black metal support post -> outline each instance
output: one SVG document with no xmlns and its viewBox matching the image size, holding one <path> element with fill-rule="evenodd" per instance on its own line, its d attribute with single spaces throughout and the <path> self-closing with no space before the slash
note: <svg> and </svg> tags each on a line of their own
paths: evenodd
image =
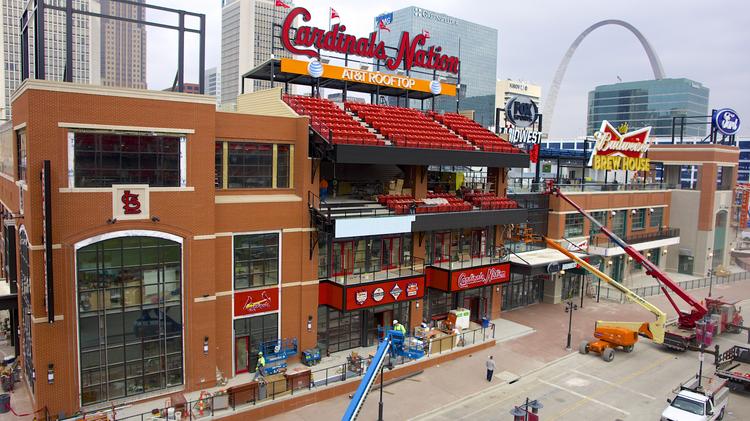
<svg viewBox="0 0 750 421">
<path fill-rule="evenodd" d="M 378 417 L 378 421 L 384 421 L 383 414 L 383 366 L 381 366 L 380 375 L 380 383 L 379 400 Z"/>
<path fill-rule="evenodd" d="M 585 287 L 586 277 L 585 275 L 580 275 L 581 277 L 581 297 L 580 306 L 581 310 L 583 308 L 584 298 Z"/>
<path fill-rule="evenodd" d="M 597 303 L 599 303 L 600 299 L 601 280 L 601 279 L 598 280 L 597 293 Z"/>
<path fill-rule="evenodd" d="M 200 15 L 200 31 L 199 64 L 199 94 L 205 94 L 205 72 L 206 50 L 206 42 L 205 38 L 206 26 L 206 19 L 205 15 Z"/>
<path fill-rule="evenodd" d="M 46 79 L 45 74 L 45 17 L 45 5 L 44 0 L 36 0 L 35 5 L 36 5 L 36 9 L 34 13 L 35 24 L 34 29 L 34 36 L 35 54 L 34 58 L 35 66 L 35 78 L 40 79 Z"/>
<path fill-rule="evenodd" d="M 66 61 L 64 75 L 64 81 L 69 82 L 73 82 L 73 10 L 73 0 L 66 0 L 66 9 L 65 13 L 66 23 Z"/>
<path fill-rule="evenodd" d="M 179 15 L 178 48 L 178 52 L 177 75 L 178 79 L 177 84 L 177 88 L 178 92 L 184 92 L 184 35 L 185 15 L 183 11 L 179 11 Z"/>
<path fill-rule="evenodd" d="M 573 311 L 578 310 L 578 305 L 574 304 L 572 300 L 568 300 L 565 305 L 565 312 L 569 313 L 569 324 L 568 328 L 567 339 L 566 350 L 571 350 L 572 328 L 572 319 Z"/>
</svg>

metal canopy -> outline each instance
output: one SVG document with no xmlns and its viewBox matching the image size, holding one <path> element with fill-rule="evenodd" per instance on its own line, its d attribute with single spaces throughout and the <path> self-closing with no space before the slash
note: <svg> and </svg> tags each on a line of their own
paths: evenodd
<svg viewBox="0 0 750 421">
<path fill-rule="evenodd" d="M 353 82 L 327 78 L 314 78 L 308 75 L 285 73 L 281 72 L 281 59 L 269 59 L 260 65 L 242 75 L 243 80 L 248 79 L 270 81 L 272 74 L 274 82 L 287 83 L 309 86 L 319 86 L 323 88 L 351 91 L 395 97 L 407 97 L 408 92 L 408 99 L 424 100 L 436 97 L 436 95 L 426 92 Z"/>
</svg>

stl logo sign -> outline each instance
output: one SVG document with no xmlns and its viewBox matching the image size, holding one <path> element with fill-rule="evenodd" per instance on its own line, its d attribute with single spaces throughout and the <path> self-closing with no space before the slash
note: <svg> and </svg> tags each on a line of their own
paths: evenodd
<svg viewBox="0 0 750 421">
<path fill-rule="evenodd" d="M 135 194 L 128 190 L 124 190 L 122 195 L 121 200 L 124 206 L 123 207 L 124 214 L 141 214 L 141 203 L 139 199 L 139 194 Z"/>
</svg>

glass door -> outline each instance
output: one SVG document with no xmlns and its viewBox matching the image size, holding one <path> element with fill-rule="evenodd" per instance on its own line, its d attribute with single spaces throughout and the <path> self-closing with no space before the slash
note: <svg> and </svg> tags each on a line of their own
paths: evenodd
<svg viewBox="0 0 750 421">
<path fill-rule="evenodd" d="M 248 372 L 249 370 L 249 336 L 243 336 L 235 339 L 235 372 L 236 374 Z"/>
<path fill-rule="evenodd" d="M 333 244 L 332 259 L 332 268 L 331 272 L 333 276 L 339 276 L 353 273 L 354 263 L 354 241 L 344 241 L 342 242 L 336 242 Z"/>
<path fill-rule="evenodd" d="M 483 257 L 483 252 L 485 244 L 485 230 L 473 230 L 471 234 L 471 246 L 470 253 L 472 258 L 479 258 Z"/>
<path fill-rule="evenodd" d="M 381 266 L 382 270 L 391 269 L 396 267 L 400 264 L 401 246 L 401 237 L 389 237 L 382 239 L 382 257 Z"/>
<path fill-rule="evenodd" d="M 445 262 L 449 261 L 450 257 L 450 252 L 451 232 L 436 232 L 435 235 L 435 246 L 433 260 L 434 263 L 438 263 Z"/>
</svg>

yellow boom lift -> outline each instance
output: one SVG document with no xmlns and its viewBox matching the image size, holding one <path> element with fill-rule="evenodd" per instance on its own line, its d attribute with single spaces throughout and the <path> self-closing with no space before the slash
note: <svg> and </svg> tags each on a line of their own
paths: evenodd
<svg viewBox="0 0 750 421">
<path fill-rule="evenodd" d="M 620 347 L 626 352 L 631 352 L 640 335 L 650 339 L 655 343 L 660 344 L 664 342 L 666 318 L 666 314 L 658 308 L 638 295 L 551 239 L 544 238 L 548 246 L 559 251 L 596 276 L 613 286 L 625 295 L 629 301 L 635 302 L 653 314 L 657 319 L 652 322 L 622 322 L 596 321 L 594 335 L 595 339 L 591 341 L 584 341 L 580 344 L 579 351 L 584 354 L 590 351 L 599 353 L 605 361 L 610 362 L 614 357 L 614 349 Z"/>
</svg>

